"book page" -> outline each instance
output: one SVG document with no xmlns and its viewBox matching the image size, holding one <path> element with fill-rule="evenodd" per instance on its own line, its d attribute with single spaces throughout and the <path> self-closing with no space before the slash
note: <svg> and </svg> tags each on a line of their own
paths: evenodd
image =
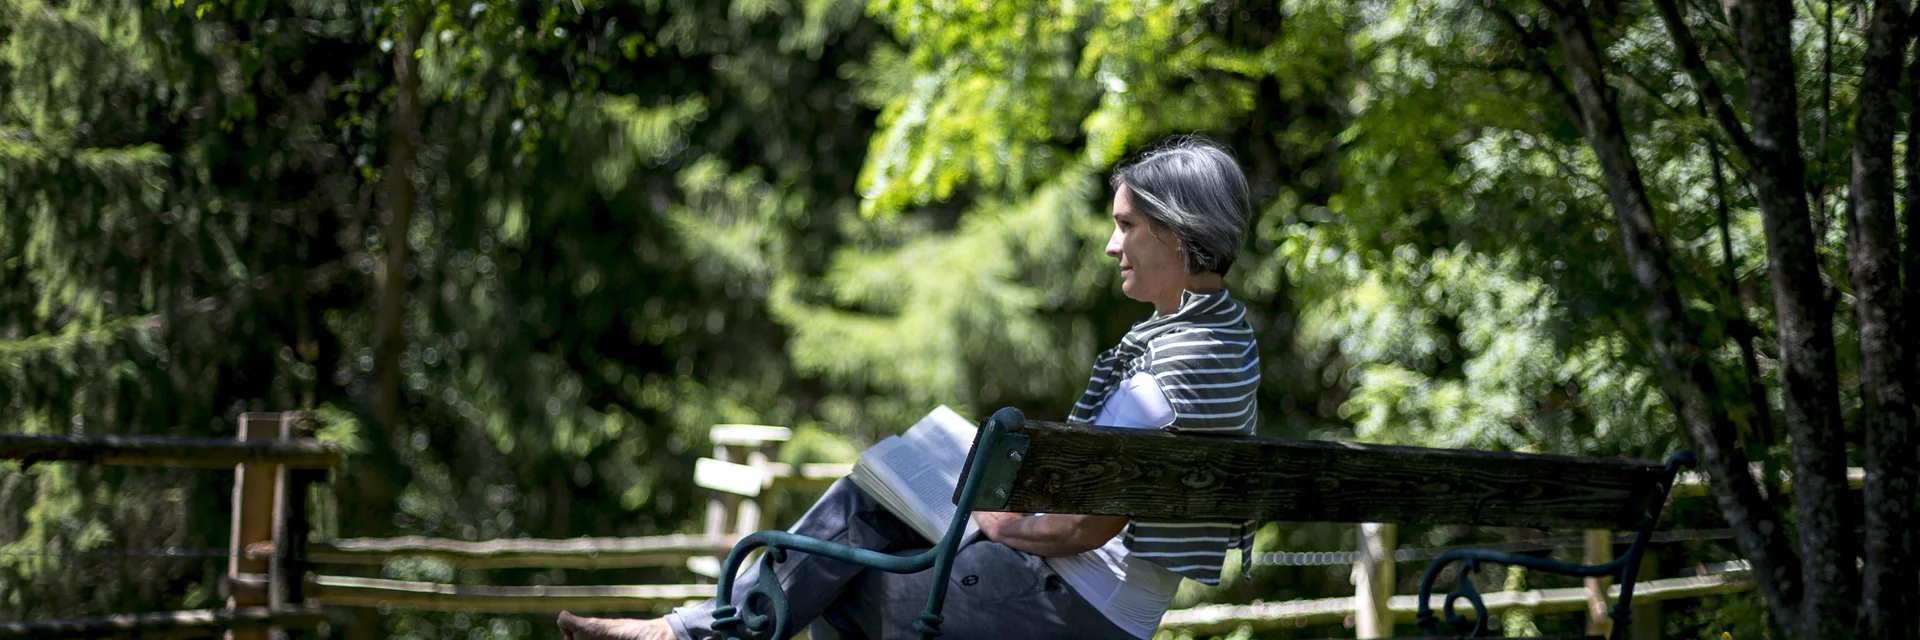
<svg viewBox="0 0 1920 640">
<path fill-rule="evenodd" d="M 956 511 L 951 499 L 963 467 L 974 427 L 963 418 L 942 405 L 899 437 L 887 439 L 864 452 L 856 464 L 854 481 L 929 541 L 938 541 L 943 537 Z M 969 538 L 977 532 L 977 526 L 969 522 L 963 535 Z"/>
<path fill-rule="evenodd" d="M 884 470 L 883 476 L 888 476 L 890 488 L 898 492 L 912 516 L 902 516 L 931 541 L 938 540 L 953 517 L 955 507 L 942 501 L 928 499 L 933 496 L 950 496 L 956 480 L 935 465 L 927 463 L 921 451 L 911 446 L 900 446 L 892 448 L 880 457 L 879 464 Z"/>
<path fill-rule="evenodd" d="M 967 453 L 977 430 L 973 424 L 943 405 L 924 417 L 900 437 L 911 447 L 925 453 L 927 464 L 946 470 L 951 476 L 950 483 L 955 483 L 963 469 Z"/>
</svg>

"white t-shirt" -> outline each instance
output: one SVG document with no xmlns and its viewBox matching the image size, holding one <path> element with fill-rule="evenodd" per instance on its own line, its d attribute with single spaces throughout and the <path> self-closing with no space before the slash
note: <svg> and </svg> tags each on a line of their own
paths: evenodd
<svg viewBox="0 0 1920 640">
<path fill-rule="evenodd" d="M 1151 561 L 1130 557 L 1122 535 L 1117 535 L 1100 548 L 1072 556 L 1048 557 L 1042 559 L 1079 594 L 1120 628 L 1142 638 L 1149 638 L 1154 635 L 1179 586 L 1180 576 Z M 1111 391 L 1094 423 L 1101 426 L 1158 429 L 1174 423 L 1175 414 L 1153 375 L 1140 371 Z"/>
</svg>

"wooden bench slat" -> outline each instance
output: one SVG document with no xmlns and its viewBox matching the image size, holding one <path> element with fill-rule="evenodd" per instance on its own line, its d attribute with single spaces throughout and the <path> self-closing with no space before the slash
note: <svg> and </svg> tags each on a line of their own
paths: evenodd
<svg viewBox="0 0 1920 640">
<path fill-rule="evenodd" d="M 1022 465 L 1012 482 L 1005 511 L 1127 515 L 1149 518 L 1356 522 L 1640 530 L 1662 505 L 1672 476 L 1664 464 L 1648 461 L 1280 439 L 1178 435 L 1154 430 L 1116 429 L 1030 420 L 1009 432 L 1029 438 L 1023 461 L 991 460 L 992 465 Z"/>
</svg>

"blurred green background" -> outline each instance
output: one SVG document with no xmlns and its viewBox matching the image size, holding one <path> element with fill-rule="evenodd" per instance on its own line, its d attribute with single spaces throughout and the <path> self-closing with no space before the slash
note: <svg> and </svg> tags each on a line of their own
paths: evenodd
<svg viewBox="0 0 1920 640">
<path fill-rule="evenodd" d="M 1635 292 L 1594 160 L 1571 120 L 1475 1 L 1365 0 L 1218 1 L 568 0 L 553 2 L 6 0 L 0 3 L 0 429 L 8 433 L 234 436 L 240 412 L 312 408 L 328 421 L 320 436 L 348 449 L 320 535 L 486 538 L 644 535 L 697 531 L 706 496 L 690 480 L 711 424 L 791 425 L 802 433 L 790 460 L 842 460 L 944 402 L 975 418 L 1005 405 L 1042 419 L 1064 418 L 1096 355 L 1151 309 L 1120 297 L 1106 242 L 1109 170 L 1168 134 L 1201 133 L 1232 147 L 1254 188 L 1254 228 L 1228 285 L 1250 307 L 1263 352 L 1262 434 L 1657 459 L 1686 444 L 1660 389 Z M 0 463 L 0 620 L 216 607 L 225 558 L 141 551 L 225 549 L 231 474 Z M 1672 251 L 1679 289 L 1743 424 L 1753 410 L 1729 323 L 1760 326 L 1763 382 L 1774 384 L 1761 217 L 1740 185 L 1715 186 L 1704 131 L 1658 23 L 1639 15 L 1603 31 L 1621 73 L 1619 98 Z M 1181 604 L 1351 595 L 1341 567 L 1257 567 L 1253 580 L 1185 592 Z M 368 575 L 477 584 L 612 584 L 687 581 L 671 571 L 454 571 L 432 563 L 395 564 Z M 391 612 L 380 623 L 395 638 L 558 637 L 548 617 Z M 1753 595 L 1666 603 L 1670 637 L 1760 637 Z M 1351 525 L 1267 526 L 1261 550 L 1351 550 Z M 1840 198 L 1828 189 L 1819 224 L 1823 265 L 1844 286 Z M 1705 541 L 1660 551 L 1663 569 L 1732 557 L 1727 545 Z M 1844 185 L 1840 153 L 1818 148 L 1808 180 Z M 1704 500 L 1674 508 L 1687 526 L 1724 527 Z M 1461 532 L 1408 528 L 1402 545 L 1445 544 Z M 1338 636 L 1338 627 L 1261 632 L 1273 638 Z M 1539 617 L 1542 630 L 1577 630 L 1578 616 Z M 1811 34 L 1795 49 L 1810 62 L 1823 50 Z M 1715 203 L 1731 205 L 1725 253 Z M 1844 33 L 1835 65 L 1858 64 Z M 1838 102 L 1855 89 L 1844 73 L 1831 87 Z M 1854 370 L 1858 351 L 1841 348 L 1840 371 Z"/>
</svg>

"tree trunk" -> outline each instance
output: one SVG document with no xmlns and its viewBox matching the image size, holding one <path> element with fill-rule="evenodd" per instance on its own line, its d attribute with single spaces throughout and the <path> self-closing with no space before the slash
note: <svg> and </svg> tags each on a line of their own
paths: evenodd
<svg viewBox="0 0 1920 640">
<path fill-rule="evenodd" d="M 1851 179 L 1851 212 L 1847 234 L 1849 275 L 1854 287 L 1861 358 L 1862 427 L 1865 434 L 1865 541 L 1861 607 L 1865 614 L 1866 638 L 1912 638 L 1911 618 L 1915 601 L 1912 518 L 1915 483 L 1912 397 L 1913 372 L 1905 355 L 1912 350 L 1904 328 L 1894 184 L 1894 148 L 1898 96 L 1907 41 L 1905 12 L 1891 0 L 1876 0 L 1872 8 L 1856 116 Z"/>
<path fill-rule="evenodd" d="M 1752 446 L 1762 449 L 1771 447 L 1776 439 L 1777 428 L 1760 372 L 1755 341 L 1758 331 L 1748 319 L 1738 273 L 1738 266 L 1732 249 L 1729 204 L 1730 196 L 1723 170 L 1721 153 L 1716 142 L 1709 140 L 1709 153 L 1715 187 L 1717 223 L 1721 241 L 1722 262 L 1729 305 L 1734 317 L 1729 323 L 1729 333 L 1734 337 L 1739 347 L 1748 390 L 1749 401 L 1753 407 L 1752 428 L 1754 436 Z M 1760 455 L 1767 460 L 1768 473 L 1763 474 L 1764 481 L 1770 486 L 1775 482 L 1777 464 L 1763 450 Z"/>
<path fill-rule="evenodd" d="M 1826 206 L 1826 178 L 1831 161 L 1828 147 L 1830 138 L 1833 111 L 1832 86 L 1833 67 L 1832 60 L 1834 38 L 1833 33 L 1834 11 L 1833 1 L 1829 0 L 1826 4 L 1822 30 L 1823 40 L 1822 49 L 1820 97 L 1820 110 L 1821 116 L 1815 145 L 1817 178 L 1811 182 L 1811 207 L 1816 240 L 1825 238 L 1830 223 Z"/>
<path fill-rule="evenodd" d="M 1906 147 L 1904 208 L 1905 251 L 1902 255 L 1904 284 L 1906 288 L 1920 287 L 1920 144 L 1908 143 Z M 1905 332 L 1920 331 L 1920 295 L 1909 295 L 1904 297 Z M 1909 68 L 1909 77 L 1905 87 L 1907 105 L 1920 105 L 1920 63 Z M 1915 136 L 1920 134 L 1920 108 L 1909 107 L 1907 129 L 1908 141 L 1919 140 Z M 1920 381 L 1920 344 L 1916 344 L 1906 355 L 1908 373 Z"/>
<path fill-rule="evenodd" d="M 1748 468 L 1749 461 L 1737 440 L 1737 429 L 1718 402 L 1718 383 L 1707 359 L 1697 343 L 1698 332 L 1688 320 L 1674 283 L 1671 263 L 1665 244 L 1653 222 L 1651 206 L 1618 113 L 1613 89 L 1605 83 L 1600 49 L 1596 45 L 1584 6 L 1575 1 L 1556 9 L 1552 25 L 1562 49 L 1582 129 L 1599 162 L 1617 220 L 1631 272 L 1647 303 L 1645 314 L 1665 393 L 1695 442 L 1703 469 L 1715 479 L 1711 486 L 1717 503 L 1733 530 L 1742 553 L 1749 559 L 1763 596 L 1780 615 L 1778 621 L 1791 630 L 1793 605 L 1800 596 L 1795 554 Z"/>
<path fill-rule="evenodd" d="M 1920 287 L 1920 144 L 1910 143 L 1906 145 L 1904 209 L 1903 214 L 1906 232 L 1905 252 L 1902 257 L 1905 288 Z M 1920 331 L 1920 295 L 1911 295 L 1904 298 L 1905 332 Z M 1908 105 L 1920 105 L 1920 63 L 1909 68 L 1909 77 L 1905 88 Z M 1920 108 L 1909 107 L 1907 129 L 1909 141 L 1920 140 Z M 1905 354 L 1909 373 L 1920 381 L 1920 345 Z"/>
<path fill-rule="evenodd" d="M 404 13 L 396 24 L 399 37 L 394 52 L 396 95 L 389 152 L 387 214 L 382 236 L 386 251 L 377 282 L 378 294 L 374 332 L 376 384 L 373 403 L 375 416 L 383 433 L 392 434 L 400 424 L 401 383 L 400 357 L 406 346 L 403 323 L 408 264 L 411 258 L 408 235 L 415 206 L 414 170 L 419 123 L 418 84 L 414 51 L 418 20 Z"/>
<path fill-rule="evenodd" d="M 1797 91 L 1790 35 L 1792 7 L 1784 0 L 1727 0 L 1724 5 L 1736 33 L 1747 82 L 1754 152 L 1748 159 L 1763 219 L 1775 305 L 1786 423 L 1792 442 L 1795 511 L 1804 582 L 1799 617 L 1803 625 L 1791 635 L 1802 639 L 1851 637 L 1856 613 L 1854 567 L 1859 546 L 1840 504 L 1846 498 L 1844 436 L 1840 418 L 1831 311 L 1819 268 L 1805 187 L 1805 169 L 1799 138 Z"/>
</svg>

